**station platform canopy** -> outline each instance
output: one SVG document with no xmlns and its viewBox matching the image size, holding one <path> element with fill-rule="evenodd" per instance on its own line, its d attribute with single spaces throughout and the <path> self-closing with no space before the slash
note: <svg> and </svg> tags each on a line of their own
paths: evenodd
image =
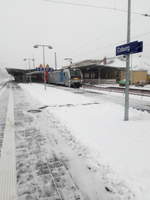
<svg viewBox="0 0 150 200">
<path fill-rule="evenodd" d="M 73 68 L 78 68 L 81 70 L 83 77 L 83 82 L 86 83 L 95 84 L 99 84 L 107 82 L 107 83 L 110 82 L 110 83 L 118 81 L 120 78 L 121 71 L 125 71 L 125 61 L 123 60 L 121 60 L 115 57 L 107 58 L 106 57 L 100 60 L 96 59 L 92 59 L 84 60 L 80 62 L 73 63 L 70 67 Z"/>
<path fill-rule="evenodd" d="M 6 68 L 6 69 L 8 73 L 9 74 L 13 76 L 15 80 L 15 81 L 20 82 L 24 82 L 25 80 L 25 78 L 26 74 L 32 72 L 36 70 L 34 69 L 27 69 L 29 70 L 24 69 L 10 68 Z"/>
<path fill-rule="evenodd" d="M 100 60 L 96 59 L 92 59 L 84 60 L 83 61 L 72 64 L 71 68 L 72 67 L 79 68 L 82 70 L 86 69 L 88 70 L 92 70 L 96 69 L 94 70 L 100 69 L 106 67 L 106 68 L 123 69 L 125 68 L 125 62 L 122 61 L 124 60 L 121 60 L 115 57 L 114 59 L 114 57 L 110 58 L 106 58 L 106 56 L 104 59 Z"/>
</svg>

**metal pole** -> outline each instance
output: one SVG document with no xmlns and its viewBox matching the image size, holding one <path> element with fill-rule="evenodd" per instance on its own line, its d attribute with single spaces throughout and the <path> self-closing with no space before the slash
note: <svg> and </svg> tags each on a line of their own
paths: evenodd
<svg viewBox="0 0 150 200">
<path fill-rule="evenodd" d="M 55 57 L 55 71 L 57 68 L 57 59 L 56 52 L 54 53 Z"/>
<path fill-rule="evenodd" d="M 45 47 L 46 46 L 42 45 L 43 49 L 43 61 L 44 73 L 43 71 L 44 79 L 44 87 L 46 91 L 46 74 L 45 61 Z"/>
<path fill-rule="evenodd" d="M 29 71 L 31 69 L 30 60 L 30 58 L 27 58 L 28 60 Z M 31 84 L 31 80 L 32 80 L 31 77 L 31 76 L 31 74 L 29 79 L 31 79 L 29 80 Z"/>
<path fill-rule="evenodd" d="M 101 70 L 102 69 L 98 68 L 98 84 L 100 84 L 101 80 Z"/>
<path fill-rule="evenodd" d="M 45 91 L 46 89 L 46 72 L 45 59 L 45 47 L 49 47 L 47 48 L 52 49 L 52 46 L 48 45 L 43 45 L 45 44 L 40 45 L 39 44 L 32 46 L 35 48 L 42 47 L 43 49 L 43 65 L 44 69 L 43 72 L 43 76 Z"/>
<path fill-rule="evenodd" d="M 28 69 L 28 64 L 29 63 L 25 62 L 25 68 Z M 26 61 L 25 59 L 24 61 Z"/>
<path fill-rule="evenodd" d="M 35 68 L 35 59 L 34 58 L 32 59 L 33 63 L 33 68 Z"/>
<path fill-rule="evenodd" d="M 70 58 L 70 67 L 72 64 L 72 58 Z"/>
<path fill-rule="evenodd" d="M 129 73 L 130 59 L 130 55 L 129 53 L 126 57 L 126 78 L 125 93 L 125 109 L 124 116 L 124 120 L 127 121 L 129 120 Z M 130 41 L 130 35 L 131 19 L 131 0 L 128 0 L 128 9 L 127 24 L 127 43 L 131 42 Z"/>
<path fill-rule="evenodd" d="M 28 62 L 29 70 L 31 69 L 30 60 L 30 58 L 28 58 Z"/>
<path fill-rule="evenodd" d="M 70 60 L 70 67 L 72 64 L 72 60 Z"/>
<path fill-rule="evenodd" d="M 133 72 L 132 63 L 133 55 L 131 55 L 130 63 L 131 61 L 130 66 L 131 66 L 130 69 L 130 74 L 131 86 L 133 83 Z"/>
</svg>

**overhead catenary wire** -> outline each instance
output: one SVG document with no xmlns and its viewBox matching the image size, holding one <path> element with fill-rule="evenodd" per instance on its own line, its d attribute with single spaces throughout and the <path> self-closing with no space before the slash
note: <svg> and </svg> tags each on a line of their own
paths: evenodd
<svg viewBox="0 0 150 200">
<path fill-rule="evenodd" d="M 96 53 L 99 49 L 103 49 L 103 50 L 111 46 L 115 46 L 121 44 L 122 43 L 126 43 L 126 40 L 121 40 L 117 42 L 112 42 L 103 46 L 99 45 L 101 46 L 95 48 L 95 50 L 91 49 L 85 52 L 81 53 L 81 51 L 79 52 L 80 51 L 76 51 L 78 52 L 73 55 L 76 56 L 80 54 L 84 55 L 85 54 L 90 54 L 88 53 L 93 54 L 95 51 Z M 145 32 L 147 33 L 143 33 L 133 36 L 132 39 L 135 39 L 140 37 L 145 36 L 150 34 L 150 32 Z M 74 50 L 73 52 L 75 52 Z"/>
<path fill-rule="evenodd" d="M 101 9 L 110 10 L 118 12 L 127 13 L 127 10 L 120 9 L 115 7 L 116 8 L 112 7 L 104 6 L 100 6 L 95 4 L 83 3 L 77 3 L 61 0 L 43 0 L 45 1 L 57 4 L 62 4 L 75 6 L 84 7 L 94 8 Z M 146 17 L 150 17 L 150 14 L 137 12 L 138 11 L 132 11 L 132 14 L 140 15 Z"/>
<path fill-rule="evenodd" d="M 101 49 L 103 49 L 103 50 L 111 46 L 116 46 L 123 43 L 126 43 L 126 40 L 121 40 L 117 42 L 112 42 L 103 46 L 100 46 L 102 45 L 96 47 L 93 49 L 92 49 L 85 51 L 83 50 L 82 52 L 81 47 L 82 49 L 85 45 L 87 48 L 87 43 L 84 44 L 75 50 L 72 51 L 74 55 L 70 57 L 78 56 L 79 54 L 81 55 L 85 55 L 86 53 L 86 55 L 90 53 L 90 54 L 94 54 L 96 52 Z M 150 35 L 150 32 L 146 32 L 144 33 L 143 33 L 133 36 L 132 39 L 136 39 L 141 37 L 144 36 Z M 108 56 L 110 57 L 114 57 L 114 55 L 110 55 L 112 56 Z M 105 53 L 105 56 L 107 56 L 107 53 Z M 80 51 L 77 50 L 81 49 L 80 50 Z"/>
<path fill-rule="evenodd" d="M 103 6 L 98 5 L 95 3 L 96 4 L 91 4 L 87 1 L 89 0 L 82 0 L 79 2 L 76 1 L 76 2 L 71 1 L 67 0 L 43 0 L 49 2 L 56 4 L 60 4 L 61 6 L 61 4 L 73 6 L 85 7 L 90 8 L 94 8 L 101 9 L 110 10 L 122 13 L 127 13 L 127 10 L 120 9 L 116 7 L 116 1 L 114 1 L 114 5 L 113 7 Z M 131 13 L 134 14 L 146 17 L 150 17 L 150 14 L 134 11 Z M 108 45 L 105 45 L 105 47 L 103 49 L 113 45 L 116 45 L 120 43 L 121 42 L 126 42 L 126 40 L 124 40 L 116 43 L 112 43 Z M 146 33 L 144 33 L 133 37 L 138 37 L 150 34 L 150 32 Z M 96 47 L 95 51 L 94 52 L 101 48 L 102 47 Z M 82 47 L 84 46 L 86 45 L 82 45 Z M 73 51 L 74 53 L 74 50 Z M 90 51 L 91 53 L 91 50 Z M 87 52 L 86 53 L 87 55 Z"/>
</svg>

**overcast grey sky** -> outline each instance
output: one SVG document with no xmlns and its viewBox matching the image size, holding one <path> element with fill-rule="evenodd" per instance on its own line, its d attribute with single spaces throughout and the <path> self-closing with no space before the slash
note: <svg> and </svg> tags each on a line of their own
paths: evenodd
<svg viewBox="0 0 150 200">
<path fill-rule="evenodd" d="M 72 57 L 74 62 L 90 58 L 97 59 L 101 59 L 105 56 L 107 57 L 115 55 L 115 46 L 121 44 L 125 43 L 127 28 L 127 18 L 126 13 L 115 10 L 116 8 L 126 10 L 127 8 L 127 0 L 53 0 L 56 1 L 60 1 L 71 2 L 103 6 L 114 8 L 114 10 L 96 8 L 62 4 L 58 4 L 43 0 L 0 0 L 0 66 L 11 67 L 16 68 L 27 67 L 22 59 L 34 56 L 36 64 L 42 63 L 42 49 L 33 49 L 32 45 L 39 44 L 49 44 L 53 46 L 53 50 L 46 49 L 46 62 L 52 66 L 54 66 L 54 52 L 57 52 L 58 65 L 61 67 L 62 65 L 67 64 L 64 60 L 65 57 Z M 131 32 L 132 40 L 140 40 L 144 41 L 144 48 L 143 57 L 150 59 L 150 17 L 144 17 L 141 15 L 132 14 L 132 27 Z M 150 0 L 132 0 L 132 11 L 142 13 L 150 13 Z"/>
</svg>

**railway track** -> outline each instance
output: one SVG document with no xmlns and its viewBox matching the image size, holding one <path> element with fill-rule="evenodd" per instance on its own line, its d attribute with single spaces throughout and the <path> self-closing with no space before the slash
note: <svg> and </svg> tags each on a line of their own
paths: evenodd
<svg viewBox="0 0 150 200">
<path fill-rule="evenodd" d="M 52 85 L 54 86 L 49 85 L 49 87 L 53 87 L 67 91 L 78 94 L 81 94 L 85 96 L 97 95 L 96 96 L 102 95 L 103 94 L 99 91 L 104 91 L 118 93 L 123 93 L 125 92 L 125 88 L 121 87 L 106 87 L 108 88 L 101 87 L 97 87 L 93 85 L 83 85 L 83 87 L 79 89 L 69 88 L 70 87 L 56 86 Z M 134 109 L 139 110 L 144 112 L 145 111 L 149 113 L 150 113 L 150 105 L 149 101 L 137 100 L 134 99 L 133 102 L 131 99 L 130 102 L 130 107 Z M 150 97 L 150 90 L 131 88 L 130 89 L 130 94 L 139 96 L 140 97 Z M 117 103 L 121 105 L 125 104 L 124 103 L 124 99 L 122 97 L 118 98 L 113 97 L 112 99 L 111 97 L 112 102 Z M 93 90 L 83 90 L 85 89 L 95 89 Z M 104 98 L 106 98 L 106 96 L 103 95 Z M 68 106 L 66 105 L 61 105 L 64 106 Z"/>
<path fill-rule="evenodd" d="M 123 87 L 99 87 L 92 85 L 87 84 L 83 84 L 81 89 L 83 88 L 87 89 L 85 88 L 89 89 L 87 88 L 91 89 L 95 89 L 95 91 L 94 91 L 87 91 L 91 93 L 96 93 L 98 94 L 98 92 L 96 92 L 96 90 L 99 91 L 105 91 L 112 92 L 123 93 L 125 92 L 125 88 Z M 130 88 L 129 91 L 130 94 L 134 95 L 145 96 L 150 97 L 150 90 L 142 89 Z M 84 93 L 83 90 L 78 89 L 74 88 L 64 87 L 66 86 L 52 85 L 47 85 L 47 87 L 53 87 L 61 89 L 68 91 L 71 91 L 75 93 L 82 93 L 80 94 Z"/>
<path fill-rule="evenodd" d="M 109 87 L 105 88 L 103 87 L 99 87 L 87 85 L 83 85 L 83 88 L 87 88 L 92 89 L 99 91 L 104 91 L 121 93 L 125 93 L 125 88 L 121 87 Z M 144 102 L 146 103 L 138 101 L 140 102 L 139 103 L 135 105 L 135 100 L 134 100 L 133 104 L 131 100 L 130 104 L 130 108 L 131 107 L 134 109 L 145 112 L 145 111 L 149 113 L 150 113 L 150 106 L 149 102 Z M 130 88 L 129 90 L 129 94 L 140 96 L 146 97 L 150 97 L 150 90 L 142 89 Z M 97 93 L 99 92 L 94 92 Z"/>
<path fill-rule="evenodd" d="M 99 87 L 92 85 L 83 85 L 83 88 L 95 89 L 99 91 L 107 91 L 112 92 L 123 93 L 125 92 L 125 88 L 123 87 Z M 129 88 L 129 94 L 135 95 L 144 96 L 150 97 L 150 90 L 143 89 Z"/>
</svg>

